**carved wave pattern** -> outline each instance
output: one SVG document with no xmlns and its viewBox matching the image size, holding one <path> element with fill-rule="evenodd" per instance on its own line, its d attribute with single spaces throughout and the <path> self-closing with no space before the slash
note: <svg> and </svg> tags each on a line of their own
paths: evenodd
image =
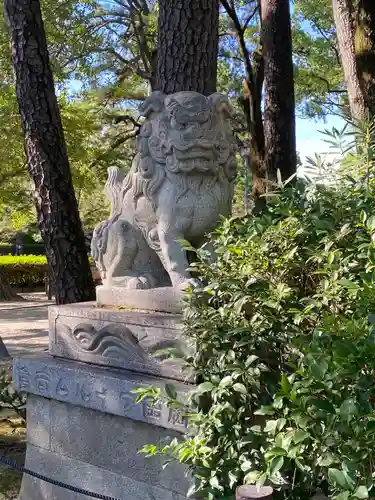
<svg viewBox="0 0 375 500">
<path fill-rule="evenodd" d="M 71 332 L 72 337 L 77 343 L 81 350 L 94 355 L 99 355 L 119 361 L 119 362 L 126 361 L 138 362 L 143 364 L 148 361 L 148 356 L 139 344 L 138 339 L 132 334 L 130 330 L 118 325 L 108 325 L 98 330 L 90 324 L 83 323 L 76 326 Z"/>
</svg>

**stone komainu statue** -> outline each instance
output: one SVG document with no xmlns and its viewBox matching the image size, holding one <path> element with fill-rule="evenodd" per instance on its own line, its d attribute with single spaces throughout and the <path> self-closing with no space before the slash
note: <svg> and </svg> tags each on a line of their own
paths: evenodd
<svg viewBox="0 0 375 500">
<path fill-rule="evenodd" d="M 204 243 L 206 235 L 217 227 L 220 215 L 230 215 L 233 193 L 233 185 L 236 175 L 235 144 L 230 122 L 231 111 L 228 100 L 224 95 L 217 93 L 207 97 L 195 92 L 181 92 L 167 96 L 155 91 L 142 105 L 140 111 L 145 120 L 137 138 L 137 152 L 130 171 L 126 176 L 116 167 L 110 168 L 106 189 L 112 204 L 111 217 L 96 227 L 92 241 L 92 254 L 102 275 L 105 286 L 115 285 L 130 288 L 150 288 L 169 285 L 178 286 L 186 282 L 190 278 L 186 253 L 182 249 L 179 241 L 186 240 L 197 248 Z"/>
</svg>

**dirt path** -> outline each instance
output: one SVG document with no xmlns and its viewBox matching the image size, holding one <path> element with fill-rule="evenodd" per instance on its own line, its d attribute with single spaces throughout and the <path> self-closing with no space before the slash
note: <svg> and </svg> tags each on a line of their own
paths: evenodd
<svg viewBox="0 0 375 500">
<path fill-rule="evenodd" d="M 24 300 L 18 301 L 8 301 L 0 302 L 0 335 L 11 357 L 43 351 L 48 348 L 48 307 L 54 301 L 48 301 L 45 293 L 35 293 L 31 294 L 21 294 Z M 0 412 L 0 456 L 4 455 L 21 465 L 24 463 L 25 453 L 25 428 L 19 424 L 19 419 L 9 410 L 1 407 Z M 0 500 L 17 500 L 22 477 L 22 474 L 0 463 Z M 12 360 L 0 360 L 0 368 L 5 367 L 11 371 L 11 361 Z"/>
<path fill-rule="evenodd" d="M 24 301 L 6 302 L 0 302 L 0 334 L 9 352 L 12 357 L 37 352 L 43 351 L 48 348 L 48 306 L 54 303 L 47 300 L 45 293 L 35 293 L 33 294 L 22 294 Z"/>
</svg>

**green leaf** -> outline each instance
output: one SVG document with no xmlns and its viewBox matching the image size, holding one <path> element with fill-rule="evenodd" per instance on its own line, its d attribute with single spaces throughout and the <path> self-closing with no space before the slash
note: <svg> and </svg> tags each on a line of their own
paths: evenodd
<svg viewBox="0 0 375 500">
<path fill-rule="evenodd" d="M 375 229 L 375 215 L 371 215 L 367 220 L 366 223 L 367 228 L 371 231 L 374 231 Z"/>
<path fill-rule="evenodd" d="M 333 252 L 329 252 L 327 260 L 327 262 L 330 266 L 334 261 L 335 257 L 335 253 Z"/>
<path fill-rule="evenodd" d="M 340 407 L 340 414 L 345 417 L 353 417 L 357 415 L 358 415 L 358 409 L 354 400 L 352 399 L 348 399 L 344 401 Z"/>
<path fill-rule="evenodd" d="M 295 462 L 296 466 L 303 472 L 305 472 L 306 468 L 301 461 L 297 458 L 296 457 Z"/>
<path fill-rule="evenodd" d="M 262 406 L 262 407 L 254 412 L 254 415 L 266 416 L 267 415 L 274 415 L 275 411 L 271 406 Z"/>
<path fill-rule="evenodd" d="M 285 395 L 289 395 L 291 386 L 286 375 L 284 373 L 281 378 L 281 388 L 283 392 Z"/>
<path fill-rule="evenodd" d="M 327 467 L 331 465 L 337 461 L 337 460 L 333 454 L 328 453 L 319 459 L 318 460 L 318 464 L 323 467 Z"/>
<path fill-rule="evenodd" d="M 278 420 L 268 420 L 264 429 L 265 432 L 271 433 L 275 433 L 277 428 L 278 422 Z"/>
<path fill-rule="evenodd" d="M 247 394 L 247 390 L 245 386 L 246 385 L 244 385 L 240 383 L 236 383 L 233 385 L 233 389 L 237 392 L 239 392 L 243 394 Z"/>
<path fill-rule="evenodd" d="M 319 359 L 315 359 L 312 355 L 308 354 L 305 359 L 305 361 L 311 373 L 316 379 L 321 380 L 323 379 L 328 369 L 328 362 L 324 359 L 321 356 Z"/>
<path fill-rule="evenodd" d="M 198 393 L 203 393 L 213 391 L 211 390 L 215 387 L 214 386 L 211 382 L 203 382 L 203 383 L 199 385 L 197 389 Z"/>
<path fill-rule="evenodd" d="M 297 430 L 294 434 L 293 438 L 293 442 L 296 444 L 298 444 L 305 440 L 309 437 L 309 433 L 303 430 Z"/>
<path fill-rule="evenodd" d="M 249 461 L 245 461 L 241 463 L 241 469 L 243 472 L 247 472 L 249 470 L 253 467 L 253 463 Z"/>
<path fill-rule="evenodd" d="M 174 399 L 178 398 L 177 397 L 177 392 L 175 388 L 172 384 L 166 384 L 165 387 L 166 392 L 169 398 Z"/>
<path fill-rule="evenodd" d="M 353 494 L 354 497 L 362 500 L 365 499 L 366 499 L 369 497 L 369 493 L 367 487 L 364 485 L 360 485 Z"/>
<path fill-rule="evenodd" d="M 339 282 L 338 283 L 347 289 L 351 290 L 352 289 L 358 289 L 359 287 L 360 286 L 356 283 L 348 279 L 341 279 L 337 281 Z"/>
<path fill-rule="evenodd" d="M 260 488 L 264 485 L 267 479 L 267 475 L 268 474 L 264 473 L 260 475 L 256 483 L 259 489 Z"/>
<path fill-rule="evenodd" d="M 363 224 L 366 222 L 367 218 L 367 214 L 363 209 L 360 214 L 360 219 Z"/>
<path fill-rule="evenodd" d="M 220 382 L 219 386 L 222 387 L 227 387 L 231 385 L 232 385 L 233 381 L 232 376 L 229 375 L 229 376 L 224 377 Z"/>
<path fill-rule="evenodd" d="M 331 414 L 335 413 L 335 409 L 334 407 L 329 401 L 316 398 L 309 398 L 308 401 L 309 406 L 312 406 L 318 409 L 318 410 L 322 410 Z"/>
<path fill-rule="evenodd" d="M 287 422 L 288 421 L 284 418 L 281 418 L 277 420 L 277 430 L 280 431 L 283 429 Z"/>
<path fill-rule="evenodd" d="M 214 476 L 210 478 L 210 482 L 209 480 L 211 486 L 216 489 L 223 489 L 220 486 L 219 480 L 218 480 L 217 476 Z"/>
<path fill-rule="evenodd" d="M 277 456 L 271 460 L 269 467 L 269 472 L 270 476 L 272 476 L 278 472 L 282 467 L 284 463 L 284 457 L 282 456 Z"/>
<path fill-rule="evenodd" d="M 328 468 L 328 479 L 330 484 L 337 487 L 338 486 L 345 489 L 348 487 L 347 481 L 344 472 L 334 468 L 330 468 L 329 470 Z"/>
<path fill-rule="evenodd" d="M 286 450 L 280 447 L 276 447 L 272 448 L 266 452 L 265 456 L 269 458 L 279 456 L 286 456 L 287 454 Z"/>
<path fill-rule="evenodd" d="M 350 497 L 350 493 L 349 491 L 346 491 L 342 492 L 333 498 L 336 500 L 346 500 Z"/>
</svg>

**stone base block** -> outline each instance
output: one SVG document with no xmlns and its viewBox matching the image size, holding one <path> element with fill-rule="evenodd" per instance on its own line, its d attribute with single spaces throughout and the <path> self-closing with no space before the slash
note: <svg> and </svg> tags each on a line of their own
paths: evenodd
<svg viewBox="0 0 375 500">
<path fill-rule="evenodd" d="M 96 288 L 97 306 L 122 307 L 179 314 L 182 308 L 181 296 L 181 290 L 171 287 L 164 287 L 149 289 L 128 289 L 124 287 L 114 286 L 99 286 Z"/>
<path fill-rule="evenodd" d="M 137 452 L 143 445 L 152 443 L 159 444 L 174 436 L 173 432 L 143 423 L 68 404 L 32 395 L 28 398 L 27 408 L 28 416 L 28 443 L 26 459 L 26 467 L 45 476 L 88 491 L 103 494 L 119 500 L 185 500 L 189 484 L 183 468 L 177 463 L 163 470 L 161 458 L 147 458 Z M 88 500 L 93 497 L 72 492 L 24 474 L 19 500 Z"/>
<path fill-rule="evenodd" d="M 52 355 L 99 365 L 117 367 L 137 372 L 166 377 L 183 381 L 192 379 L 190 374 L 182 371 L 180 362 L 169 360 L 156 355 L 157 351 L 169 348 L 176 348 L 185 352 L 188 348 L 181 332 L 181 316 L 176 314 L 142 310 L 111 308 L 100 308 L 94 302 L 49 307 L 50 347 L 49 351 Z"/>
<path fill-rule="evenodd" d="M 168 380 L 133 374 L 129 371 L 97 366 L 57 358 L 44 354 L 14 360 L 14 384 L 17 389 L 27 393 L 27 424 L 28 442 L 26 460 L 26 467 L 38 473 L 61 482 L 121 500 L 184 500 L 189 487 L 185 468 L 176 462 L 163 469 L 163 458 L 156 457 L 147 458 L 138 451 L 146 444 L 162 446 L 186 430 L 186 421 L 178 410 L 168 408 L 160 403 L 155 405 L 146 400 L 138 405 L 135 400 L 137 395 L 131 390 L 142 387 L 158 387 L 164 391 Z M 20 500 L 82 500 L 90 498 L 24 475 Z M 176 392 L 182 397 L 192 387 L 186 384 L 173 382 Z"/>
<path fill-rule="evenodd" d="M 140 405 L 136 403 L 137 394 L 132 392 L 134 389 L 152 387 L 160 388 L 163 393 L 166 385 L 172 383 L 177 393 L 181 399 L 191 388 L 189 385 L 157 378 L 134 374 L 125 370 L 118 370 L 55 358 L 46 354 L 42 355 L 35 355 L 13 360 L 13 383 L 17 390 L 66 403 L 132 419 L 138 421 L 183 432 L 186 430 L 185 422 L 177 410 L 168 408 L 160 404 L 159 406 L 151 405 L 146 398 Z"/>
</svg>

